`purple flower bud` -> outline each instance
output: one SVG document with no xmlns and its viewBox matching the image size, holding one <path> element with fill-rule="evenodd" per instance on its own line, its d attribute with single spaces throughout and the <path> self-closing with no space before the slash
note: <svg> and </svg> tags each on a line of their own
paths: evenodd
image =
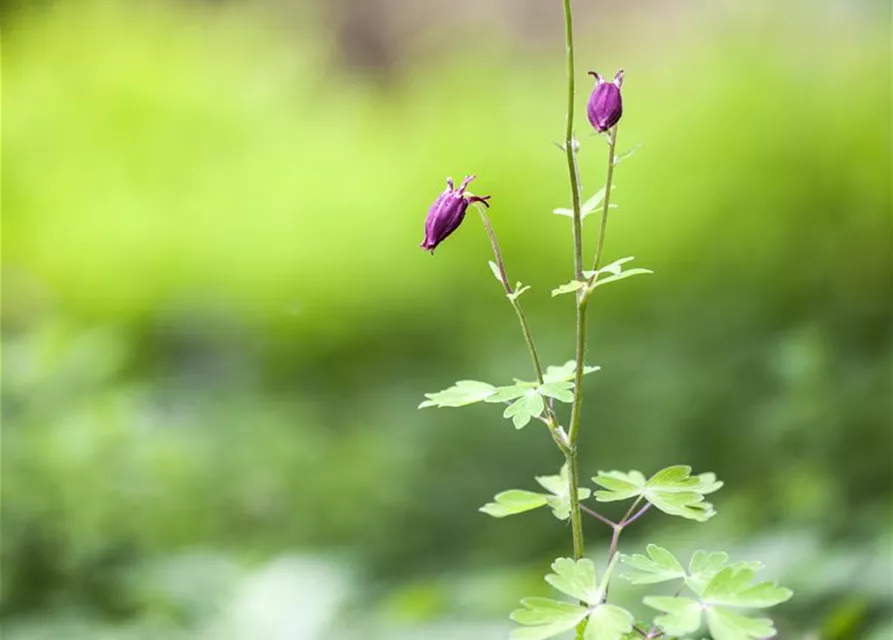
<svg viewBox="0 0 893 640">
<path fill-rule="evenodd" d="M 483 196 L 465 195 L 466 186 L 476 177 L 472 175 L 465 178 L 457 190 L 451 177 L 447 179 L 447 189 L 440 194 L 429 209 L 425 223 L 425 237 L 420 246 L 433 254 L 434 249 L 460 226 L 470 203 L 480 202 L 487 206 L 490 196 Z"/>
<path fill-rule="evenodd" d="M 596 78 L 596 84 L 589 98 L 587 106 L 587 115 L 592 126 L 600 133 L 606 131 L 615 125 L 620 119 L 622 115 L 622 102 L 620 89 L 623 79 L 623 70 L 616 72 L 613 82 L 607 82 L 596 72 L 591 71 L 588 73 Z"/>
</svg>

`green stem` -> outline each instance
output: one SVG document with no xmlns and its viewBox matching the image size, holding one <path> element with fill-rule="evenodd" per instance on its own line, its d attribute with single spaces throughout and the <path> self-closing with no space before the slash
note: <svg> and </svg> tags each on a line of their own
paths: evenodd
<svg viewBox="0 0 893 640">
<path fill-rule="evenodd" d="M 520 304 L 514 295 L 514 290 L 507 276 L 503 260 L 496 235 L 489 218 L 486 214 L 483 206 L 476 206 L 479 212 L 493 251 L 501 283 L 507 295 L 518 318 L 533 365 L 538 383 L 543 385 L 543 370 L 526 317 Z"/>
<path fill-rule="evenodd" d="M 516 296 L 507 274 L 495 231 L 484 207 L 476 204 L 478 210 L 489 239 L 496 263 L 500 281 L 519 321 L 535 372 L 538 384 L 542 385 L 544 381 L 542 366 L 526 316 L 521 305 Z M 567 455 L 569 445 L 566 434 L 559 424 L 551 405 L 547 404 L 545 422 L 549 429 L 554 441 L 561 451 Z"/>
<path fill-rule="evenodd" d="M 578 495 L 579 479 L 578 460 L 576 442 L 579 427 L 582 393 L 583 362 L 585 347 L 586 298 L 582 294 L 576 296 L 576 350 L 575 354 L 576 366 L 574 396 L 568 433 L 569 449 L 565 453 L 569 474 L 569 494 L 571 505 L 570 513 L 574 555 L 575 559 L 581 559 L 584 554 L 583 527 Z M 583 280 L 582 236 L 582 221 L 579 174 L 576 161 L 577 145 L 574 134 L 575 70 L 571 0 L 563 0 L 565 27 L 567 78 L 567 103 L 564 145 L 572 194 L 574 254 L 574 269 L 575 279 Z"/>
<path fill-rule="evenodd" d="M 603 255 L 603 251 L 612 187 L 613 174 L 616 163 L 615 151 L 618 132 L 618 126 L 615 125 L 613 131 L 609 133 L 609 151 L 606 180 L 599 234 L 592 270 L 596 271 L 600 268 Z M 598 278 L 596 273 L 591 280 Z"/>
</svg>

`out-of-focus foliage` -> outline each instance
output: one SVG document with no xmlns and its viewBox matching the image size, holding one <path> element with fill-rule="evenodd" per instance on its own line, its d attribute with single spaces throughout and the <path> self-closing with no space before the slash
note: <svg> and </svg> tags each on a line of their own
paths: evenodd
<svg viewBox="0 0 893 640">
<path fill-rule="evenodd" d="M 549 292 L 569 278 L 568 220 L 551 212 L 569 203 L 561 154 L 550 144 L 561 136 L 563 99 L 560 33 L 550 54 L 514 52 L 509 39 L 473 40 L 440 59 L 409 62 L 388 88 L 341 74 L 311 22 L 293 32 L 243 5 L 44 3 L 18 11 L 4 28 L 2 610 L 12 638 L 329 638 L 331 617 L 341 637 L 504 637 L 509 623 L 489 624 L 535 587 L 546 560 L 566 552 L 567 535 L 544 509 L 527 515 L 523 537 L 475 510 L 496 492 L 559 467 L 552 445 L 537 422 L 518 433 L 488 404 L 445 412 L 416 412 L 423 393 L 469 377 L 496 381 L 528 375 L 526 355 L 507 302 L 487 270 L 487 242 L 473 216 L 431 259 L 418 248 L 425 210 L 449 174 L 478 173 L 478 191 L 494 194 L 492 214 L 512 277 L 533 286 L 523 297 L 547 362 L 564 362 L 572 355 L 570 302 Z M 774 615 L 782 638 L 821 629 L 829 640 L 881 634 L 890 614 L 889 562 L 891 314 L 890 65 L 880 9 L 798 11 L 760 3 L 744 18 L 704 26 L 698 38 L 649 40 L 628 24 L 628 43 L 601 47 L 598 28 L 581 25 L 580 65 L 627 68 L 620 147 L 645 146 L 618 168 L 606 258 L 633 255 L 656 274 L 598 289 L 588 362 L 603 369 L 588 379 L 582 470 L 657 469 L 678 461 L 715 471 L 727 483 L 698 539 L 658 516 L 648 536 L 678 551 L 738 545 L 798 593 Z M 604 146 L 580 124 L 586 197 L 601 188 Z"/>
</svg>

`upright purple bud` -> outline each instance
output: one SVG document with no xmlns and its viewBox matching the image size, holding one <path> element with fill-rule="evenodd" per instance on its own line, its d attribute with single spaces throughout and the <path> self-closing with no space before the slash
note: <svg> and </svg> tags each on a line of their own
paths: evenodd
<svg viewBox="0 0 893 640">
<path fill-rule="evenodd" d="M 618 122 L 622 115 L 622 101 L 620 88 L 623 80 L 623 70 L 616 72 L 613 82 L 607 82 L 596 72 L 591 71 L 588 73 L 596 78 L 596 84 L 589 98 L 587 106 L 587 115 L 592 126 L 600 133 L 608 130 Z"/>
<path fill-rule="evenodd" d="M 447 179 L 447 189 L 440 194 L 429 209 L 425 223 L 425 237 L 420 246 L 424 249 L 432 253 L 437 246 L 459 227 L 463 220 L 469 204 L 476 202 L 480 202 L 487 206 L 490 196 L 482 196 L 466 195 L 465 190 L 468 184 L 476 177 L 472 175 L 465 178 L 457 190 L 451 177 Z"/>
</svg>

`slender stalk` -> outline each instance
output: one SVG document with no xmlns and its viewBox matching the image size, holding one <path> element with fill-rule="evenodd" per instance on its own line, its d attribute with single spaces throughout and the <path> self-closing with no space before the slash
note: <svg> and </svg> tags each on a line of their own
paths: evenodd
<svg viewBox="0 0 893 640">
<path fill-rule="evenodd" d="M 616 553 L 620 535 L 625 525 L 622 523 L 614 525 L 613 532 L 608 554 L 608 563 L 610 566 L 610 563 Z"/>
<path fill-rule="evenodd" d="M 493 226 L 483 206 L 475 204 L 488 236 L 494 256 L 500 281 L 513 308 L 519 321 L 535 372 L 538 384 L 544 384 L 543 369 L 526 316 L 507 275 L 504 262 Z M 551 404 L 546 404 L 545 417 L 542 421 L 548 426 L 553 439 L 560 450 L 567 455 L 569 450 L 567 435 L 559 424 Z"/>
<path fill-rule="evenodd" d="M 618 131 L 618 124 L 613 129 L 609 134 L 608 146 L 609 146 L 607 171 L 601 219 L 596 251 L 594 257 L 592 270 L 597 271 L 600 267 L 603 256 L 603 251 L 612 187 L 613 174 L 616 163 L 616 157 L 615 153 Z M 596 273 L 591 280 L 598 278 Z"/>
<path fill-rule="evenodd" d="M 636 513 L 632 516 L 628 518 L 621 522 L 622 527 L 627 527 L 649 510 L 651 503 L 649 502 Z"/>
<path fill-rule="evenodd" d="M 476 206 L 479 212 L 493 251 L 501 283 L 507 295 L 518 318 L 533 365 L 538 383 L 543 385 L 543 371 L 540 359 L 524 311 L 514 294 L 514 290 L 507 276 L 503 260 L 496 235 L 490 220 L 482 206 Z"/>
<path fill-rule="evenodd" d="M 617 525 L 614 522 L 590 508 L 586 506 L 581 504 L 580 509 L 585 513 L 597 519 L 610 527 L 614 528 Z"/>
<path fill-rule="evenodd" d="M 582 516 L 578 497 L 579 475 L 576 442 L 579 426 L 582 395 L 581 391 L 585 345 L 586 299 L 582 294 L 576 296 L 576 364 L 574 396 L 568 433 L 569 448 L 565 453 L 569 474 L 569 488 L 571 523 L 575 559 L 582 559 L 584 552 Z M 576 161 L 577 145 L 574 135 L 575 69 L 571 0 L 563 0 L 565 28 L 567 79 L 568 85 L 564 150 L 566 155 L 570 185 L 572 194 L 574 254 L 574 269 L 575 279 L 582 280 L 583 276 L 581 203 L 579 174 Z"/>
</svg>

